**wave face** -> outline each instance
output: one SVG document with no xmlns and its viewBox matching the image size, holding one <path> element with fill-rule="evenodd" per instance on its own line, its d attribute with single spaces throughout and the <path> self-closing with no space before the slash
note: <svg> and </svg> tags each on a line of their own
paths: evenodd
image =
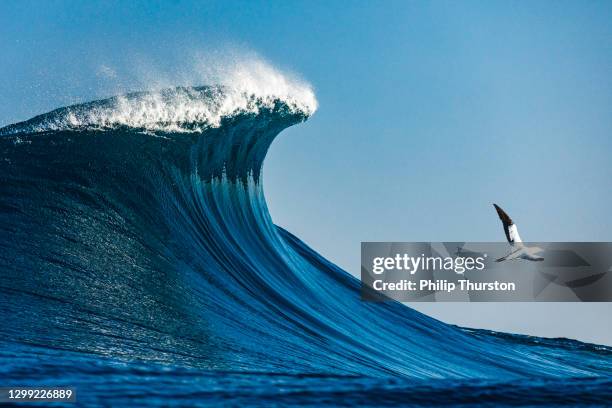
<svg viewBox="0 0 612 408">
<path fill-rule="evenodd" d="M 296 402 L 317 405 L 355 402 L 363 405 L 455 403 L 512 404 L 529 402 L 554 405 L 569 398 L 590 403 L 608 403 L 611 397 L 612 349 L 563 339 L 545 339 L 464 329 L 437 321 L 396 302 L 368 303 L 360 300 L 359 281 L 313 251 L 293 235 L 273 224 L 264 199 L 261 169 L 269 145 L 283 129 L 306 120 L 316 109 L 316 99 L 307 89 L 276 95 L 251 94 L 222 86 L 172 89 L 153 93 L 138 93 L 64 108 L 0 129 L 0 318 L 0 376 L 9 384 L 45 384 L 78 386 L 78 400 L 94 405 L 165 405 L 178 399 L 185 404 Z"/>
</svg>

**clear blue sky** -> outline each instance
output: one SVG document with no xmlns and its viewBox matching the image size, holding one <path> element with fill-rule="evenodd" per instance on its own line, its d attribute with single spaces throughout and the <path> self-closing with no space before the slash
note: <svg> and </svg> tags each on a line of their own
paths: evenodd
<svg viewBox="0 0 612 408">
<path fill-rule="evenodd" d="M 612 2 L 470 2 L 369 2 L 347 1 L 324 2 L 186 1 L 148 2 L 0 2 L 0 125 L 9 124 L 65 104 L 110 95 L 120 82 L 129 87 L 133 77 L 158 71 L 171 79 L 173 71 L 179 76 L 186 53 L 201 50 L 247 49 L 259 53 L 274 65 L 297 72 L 314 85 L 321 108 L 308 123 L 285 131 L 274 143 L 264 169 L 266 195 L 275 221 L 354 274 L 359 273 L 359 241 L 504 240 L 492 203 L 500 203 L 518 223 L 525 241 L 612 241 Z M 447 320 L 476 325 L 481 321 L 466 318 L 475 311 L 464 306 L 432 305 L 428 311 Z M 487 308 L 482 325 L 520 331 L 524 320 L 495 327 L 496 309 Z M 579 318 L 586 305 L 562 305 Z M 113 79 L 100 75 L 100 67 L 112 67 L 118 76 Z M 609 320 L 610 306 L 601 304 L 595 312 Z M 545 307 L 539 305 L 515 315 L 534 314 Z M 561 320 L 542 334 L 555 334 Z M 533 317 L 534 331 L 542 323 Z"/>
</svg>

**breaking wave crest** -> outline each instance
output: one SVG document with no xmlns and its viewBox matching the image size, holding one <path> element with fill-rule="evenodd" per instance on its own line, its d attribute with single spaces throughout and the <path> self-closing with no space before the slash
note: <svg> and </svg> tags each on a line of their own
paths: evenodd
<svg viewBox="0 0 612 408">
<path fill-rule="evenodd" d="M 223 74 L 221 83 L 215 86 L 203 87 L 179 87 L 151 92 L 136 92 L 90 103 L 64 107 L 21 123 L 3 128 L 0 134 L 86 129 L 110 129 L 122 126 L 156 132 L 201 132 L 208 128 L 220 126 L 222 119 L 244 113 L 257 114 L 263 109 L 271 109 L 281 100 L 288 112 L 309 116 L 317 110 L 317 102 L 311 86 L 305 82 L 285 76 L 263 62 L 254 61 L 247 66 L 238 64 Z"/>
</svg>

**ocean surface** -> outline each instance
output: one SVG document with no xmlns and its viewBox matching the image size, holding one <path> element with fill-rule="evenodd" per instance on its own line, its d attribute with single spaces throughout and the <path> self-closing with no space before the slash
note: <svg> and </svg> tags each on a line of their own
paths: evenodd
<svg viewBox="0 0 612 408">
<path fill-rule="evenodd" d="M 605 406 L 612 403 L 612 348 L 563 339 L 549 339 L 460 328 L 437 321 L 397 302 L 369 303 L 360 300 L 359 281 L 306 246 L 300 239 L 274 224 L 266 206 L 261 168 L 269 146 L 283 129 L 307 120 L 317 107 L 310 89 L 298 86 L 270 93 L 220 86 L 211 86 L 136 93 L 64 108 L 0 129 L 0 386 L 76 386 L 78 406 L 167 406 L 404 405 L 557 406 L 568 405 Z"/>
</svg>

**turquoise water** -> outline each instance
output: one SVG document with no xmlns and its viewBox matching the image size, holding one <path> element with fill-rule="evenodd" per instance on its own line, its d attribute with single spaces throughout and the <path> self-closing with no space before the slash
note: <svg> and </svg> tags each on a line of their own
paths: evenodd
<svg viewBox="0 0 612 408">
<path fill-rule="evenodd" d="M 290 233 L 274 225 L 265 203 L 261 170 L 268 147 L 283 129 L 306 120 L 311 113 L 290 101 L 247 96 L 235 109 L 225 110 L 228 88 L 205 87 L 170 89 L 154 97 L 143 93 L 64 108 L 0 130 L 0 319 L 0 377 L 5 385 L 76 386 L 78 401 L 89 405 L 138 406 L 245 404 L 362 405 L 408 404 L 557 405 L 568 403 L 606 405 L 612 398 L 612 349 L 565 339 L 546 339 L 459 328 L 437 321 L 396 302 L 372 303 L 360 301 L 358 280 L 320 256 Z M 216 122 L 210 120 L 209 110 L 219 113 Z M 140 114 L 141 121 L 125 121 Z"/>
</svg>

